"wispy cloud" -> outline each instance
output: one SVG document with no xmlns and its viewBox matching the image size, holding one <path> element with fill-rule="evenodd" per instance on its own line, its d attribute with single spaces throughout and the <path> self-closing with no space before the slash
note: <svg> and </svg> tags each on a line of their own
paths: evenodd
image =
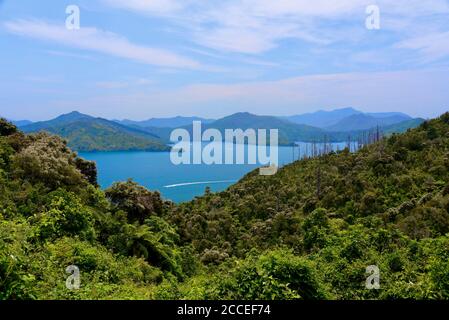
<svg viewBox="0 0 449 320">
<path fill-rule="evenodd" d="M 45 52 L 50 55 L 55 56 L 73 58 L 78 59 L 91 60 L 95 60 L 92 56 L 74 53 L 70 52 L 54 50 L 46 50 Z"/>
<path fill-rule="evenodd" d="M 419 18 L 449 13 L 449 3 L 445 0 L 375 0 L 313 0 L 233 0 L 214 2 L 199 0 L 133 0 L 129 1 L 111 0 L 102 0 L 105 4 L 134 11 L 139 14 L 158 16 L 170 16 L 172 21 L 179 24 L 189 32 L 191 39 L 202 46 L 225 52 L 234 52 L 248 54 L 260 54 L 278 47 L 284 39 L 294 39 L 307 43 L 322 45 L 326 45 L 341 41 L 348 42 L 358 41 L 366 32 L 364 22 L 366 15 L 365 9 L 368 5 L 377 4 L 380 8 L 383 21 L 388 23 L 381 24 L 383 29 L 401 33 L 407 33 L 409 28 L 397 28 L 405 25 L 416 24 Z M 421 27 L 426 23 L 433 22 L 418 21 Z"/>
<path fill-rule="evenodd" d="M 420 36 L 404 40 L 395 45 L 397 48 L 417 50 L 421 54 L 423 62 L 429 62 L 437 60 L 444 58 L 449 57 L 449 31 L 447 32 L 433 33 L 428 35 Z"/>
<path fill-rule="evenodd" d="M 84 27 L 78 30 L 67 30 L 64 25 L 54 24 L 39 20 L 17 20 L 6 22 L 4 25 L 9 32 L 23 36 L 43 40 L 70 47 L 93 51 L 146 64 L 164 67 L 179 68 L 198 69 L 202 67 L 198 62 L 186 57 L 181 56 L 166 50 L 159 49 L 136 44 L 117 34 L 105 31 L 95 28 Z"/>
</svg>

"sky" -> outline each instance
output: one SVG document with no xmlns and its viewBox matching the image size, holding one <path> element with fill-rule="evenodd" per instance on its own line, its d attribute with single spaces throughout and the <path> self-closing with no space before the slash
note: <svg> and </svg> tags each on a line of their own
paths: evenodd
<svg viewBox="0 0 449 320">
<path fill-rule="evenodd" d="M 216 118 L 238 112 L 272 115 L 291 115 L 322 110 L 351 107 L 368 112 L 403 112 L 416 117 L 431 118 L 449 110 L 449 0 L 132 0 L 0 0 L 0 115 L 11 119 L 46 120 L 74 110 L 111 119 L 143 119 L 181 115 Z M 79 8 L 79 28 L 74 28 L 68 6 Z M 372 28 L 372 22 L 379 22 L 379 28 Z M 378 8 L 379 20 L 372 10 Z"/>
</svg>

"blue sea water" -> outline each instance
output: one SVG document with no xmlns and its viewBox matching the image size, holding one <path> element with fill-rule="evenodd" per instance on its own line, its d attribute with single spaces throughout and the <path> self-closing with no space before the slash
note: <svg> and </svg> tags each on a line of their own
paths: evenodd
<svg viewBox="0 0 449 320">
<path fill-rule="evenodd" d="M 170 159 L 170 152 L 85 152 L 79 154 L 82 158 L 96 162 L 98 170 L 98 180 L 101 187 L 106 188 L 118 181 L 125 181 L 130 178 L 151 190 L 158 190 L 166 198 L 178 203 L 188 201 L 197 196 L 203 195 L 206 187 L 209 186 L 213 192 L 222 191 L 240 179 L 247 173 L 261 166 L 260 164 L 253 165 L 245 164 L 216 164 L 212 165 L 200 164 L 186 164 L 174 165 Z M 300 148 L 283 146 L 279 147 L 278 152 L 280 166 L 293 162 L 312 150 L 312 145 L 305 143 L 299 143 Z M 333 149 L 343 149 L 346 144 L 342 143 L 332 144 Z M 226 151 L 236 146 L 223 145 L 223 156 Z"/>
</svg>

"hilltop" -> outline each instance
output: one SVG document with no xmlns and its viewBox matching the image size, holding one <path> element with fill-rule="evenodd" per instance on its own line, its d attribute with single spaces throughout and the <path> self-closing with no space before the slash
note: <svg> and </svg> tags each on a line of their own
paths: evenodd
<svg viewBox="0 0 449 320">
<path fill-rule="evenodd" d="M 75 111 L 58 117 L 48 121 L 38 122 L 27 125 L 21 127 L 21 130 L 28 133 L 46 131 L 60 136 L 68 140 L 68 146 L 77 151 L 128 151 L 135 150 L 158 151 L 166 151 L 170 149 L 163 143 L 159 137 L 155 135 L 142 130 L 122 125 L 115 122 L 100 118 L 95 118 Z"/>
</svg>

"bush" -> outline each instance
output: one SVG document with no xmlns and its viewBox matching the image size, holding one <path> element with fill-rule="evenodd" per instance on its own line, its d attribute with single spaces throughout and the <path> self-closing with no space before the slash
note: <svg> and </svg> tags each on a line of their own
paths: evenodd
<svg viewBox="0 0 449 320">
<path fill-rule="evenodd" d="M 262 300 L 285 299 L 322 299 L 326 296 L 314 273 L 314 267 L 312 263 L 304 258 L 293 255 L 290 251 L 284 250 L 278 250 L 276 251 L 269 251 L 259 257 L 250 256 L 242 262 L 223 280 L 218 280 L 218 296 L 215 298 L 226 299 Z"/>
<path fill-rule="evenodd" d="M 36 278 L 27 268 L 30 263 L 28 253 L 29 249 L 27 240 L 30 235 L 30 228 L 26 224 L 10 221 L 2 220 L 0 215 L 0 300 L 7 299 L 33 299 L 35 295 L 34 287 Z"/>
<path fill-rule="evenodd" d="M 47 243 L 42 250 L 33 255 L 33 271 L 37 278 L 41 279 L 36 288 L 41 298 L 52 299 L 125 299 L 129 298 L 142 299 L 150 293 L 148 289 L 144 291 L 138 288 L 146 285 L 149 289 L 151 284 L 156 284 L 162 281 L 163 275 L 158 269 L 150 266 L 142 259 L 117 256 L 100 246 L 96 246 L 86 242 L 64 237 L 59 239 L 52 243 Z M 70 290 L 66 288 L 66 280 L 69 275 L 65 270 L 70 265 L 78 266 L 80 274 L 80 290 Z"/>
<path fill-rule="evenodd" d="M 44 211 L 34 216 L 30 221 L 34 222 L 37 237 L 41 240 L 52 239 L 64 236 L 79 236 L 84 239 L 91 239 L 94 237 L 93 220 L 93 215 L 91 209 L 83 205 L 80 199 L 74 193 L 68 192 L 62 189 L 49 193 L 47 202 Z"/>
</svg>

